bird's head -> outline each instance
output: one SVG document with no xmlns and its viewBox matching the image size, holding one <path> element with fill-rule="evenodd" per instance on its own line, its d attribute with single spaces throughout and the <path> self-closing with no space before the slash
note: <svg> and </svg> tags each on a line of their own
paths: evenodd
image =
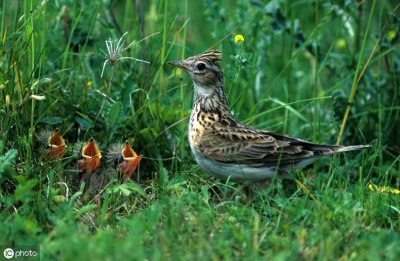
<svg viewBox="0 0 400 261">
<path fill-rule="evenodd" d="M 200 88 L 209 91 L 216 87 L 223 85 L 223 73 L 219 63 L 222 59 L 222 52 L 215 50 L 210 50 L 198 55 L 190 57 L 184 60 L 178 61 L 171 61 L 167 63 L 178 67 L 188 72 L 189 73 L 196 88 Z"/>
</svg>

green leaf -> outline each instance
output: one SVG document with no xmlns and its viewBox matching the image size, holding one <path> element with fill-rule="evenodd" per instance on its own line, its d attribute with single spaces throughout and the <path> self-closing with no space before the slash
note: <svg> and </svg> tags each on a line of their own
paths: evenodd
<svg viewBox="0 0 400 261">
<path fill-rule="evenodd" d="M 94 127 L 94 124 L 90 121 L 86 119 L 79 117 L 75 117 L 75 121 L 79 124 L 82 129 L 89 129 Z"/>
<path fill-rule="evenodd" d="M 45 78 L 41 78 L 39 81 L 39 85 L 41 85 L 49 83 L 53 80 L 52 79 L 48 77 L 43 77 Z"/>
<path fill-rule="evenodd" d="M 124 195 L 124 196 L 128 196 L 132 194 L 133 193 L 137 193 L 143 196 L 144 196 L 144 192 L 142 188 L 137 184 L 133 182 L 128 182 L 122 184 L 113 186 L 107 189 L 107 193 L 112 194 L 116 193 L 120 193 Z"/>
<path fill-rule="evenodd" d="M 139 131 L 139 134 L 143 136 L 145 138 L 149 140 L 150 140 L 157 136 L 157 131 L 156 133 L 155 129 L 151 128 L 144 128 Z"/>
<path fill-rule="evenodd" d="M 14 193 L 15 200 L 20 200 L 24 197 L 30 197 L 32 196 L 30 192 L 32 192 L 33 188 L 37 185 L 38 181 L 37 179 L 32 179 L 34 180 L 29 180 L 23 183 L 22 183 L 18 186 L 17 187 Z"/>
<path fill-rule="evenodd" d="M 162 182 L 163 186 L 166 186 L 168 182 L 169 178 L 169 174 L 167 169 L 165 167 L 161 167 L 160 170 L 160 181 Z"/>
<path fill-rule="evenodd" d="M 305 122 L 308 122 L 308 120 L 302 115 L 291 106 L 288 104 L 284 102 L 277 99 L 271 98 L 271 101 L 276 103 L 284 107 L 291 112 L 296 116 Z"/>
<path fill-rule="evenodd" d="M 107 128 L 111 131 L 117 128 L 118 124 L 118 121 L 120 117 L 121 111 L 121 104 L 120 102 L 116 102 L 116 103 L 111 105 L 106 116 Z"/>
<path fill-rule="evenodd" d="M 134 192 L 136 192 L 142 195 L 143 196 L 144 196 L 144 192 L 141 186 L 131 181 L 124 183 L 123 185 L 131 191 Z"/>
<path fill-rule="evenodd" d="M 119 189 L 120 189 L 121 193 L 125 196 L 129 196 L 132 192 L 127 188 L 121 186 Z"/>
<path fill-rule="evenodd" d="M 74 214 L 74 218 L 76 218 L 76 219 L 80 217 L 90 211 L 97 208 L 98 206 L 95 204 L 91 204 L 84 206 L 75 213 Z"/>
<path fill-rule="evenodd" d="M 42 118 L 39 122 L 40 122 L 50 125 L 57 125 L 62 123 L 63 121 L 64 120 L 60 117 L 46 117 Z"/>
<path fill-rule="evenodd" d="M 10 164 L 11 166 L 12 161 L 16 158 L 17 154 L 17 150 L 13 149 L 7 151 L 5 155 L 1 156 L 0 157 L 0 173 L 2 173 Z"/>
</svg>

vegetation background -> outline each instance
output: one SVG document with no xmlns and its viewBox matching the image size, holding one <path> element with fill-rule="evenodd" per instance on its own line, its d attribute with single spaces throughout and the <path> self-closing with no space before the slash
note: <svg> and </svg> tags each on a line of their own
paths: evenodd
<svg viewBox="0 0 400 261">
<path fill-rule="evenodd" d="M 0 247 L 40 247 L 41 259 L 162 260 L 272 259 L 277 260 L 398 260 L 400 254 L 400 185 L 400 62 L 399 58 L 400 26 L 398 1 L 278 1 L 213 1 L 209 0 L 181 1 L 155 0 L 151 1 L 75 1 L 1 0 L 0 8 Z M 212 48 L 223 51 L 227 93 L 235 116 L 246 124 L 321 143 L 336 143 L 343 127 L 340 144 L 372 144 L 372 149 L 321 160 L 313 167 L 292 174 L 294 181 L 273 180 L 268 188 L 250 193 L 242 185 L 216 180 L 199 169 L 191 156 L 186 136 L 193 92 L 189 76 L 166 65 L 165 61 L 181 59 Z M 108 177 L 107 182 L 87 191 L 73 185 L 78 173 L 79 148 L 93 136 L 104 156 L 96 175 Z M 128 139 L 135 150 L 143 159 L 131 182 L 121 183 L 114 177 L 115 165 L 105 159 L 114 146 Z M 46 160 L 46 136 L 58 127 L 67 144 L 67 151 L 60 160 Z M 115 60 L 105 56 L 107 39 L 117 42 L 126 31 L 124 46 L 135 44 L 119 52 L 120 57 L 133 57 L 151 62 L 146 64 L 128 58 Z M 234 43 L 235 34 L 243 34 L 244 42 Z"/>
</svg>

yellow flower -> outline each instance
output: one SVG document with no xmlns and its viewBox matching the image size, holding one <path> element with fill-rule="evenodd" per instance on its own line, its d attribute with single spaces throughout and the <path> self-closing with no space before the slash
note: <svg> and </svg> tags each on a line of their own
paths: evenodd
<svg viewBox="0 0 400 261">
<path fill-rule="evenodd" d="M 395 188 L 384 186 L 381 187 L 371 183 L 371 184 L 368 185 L 368 188 L 372 191 L 378 191 L 383 193 L 388 192 L 388 193 L 400 195 L 400 190 Z"/>
<path fill-rule="evenodd" d="M 387 37 L 389 41 L 391 41 L 396 37 L 397 33 L 395 30 L 391 30 L 387 32 Z"/>
<path fill-rule="evenodd" d="M 92 87 L 93 85 L 93 81 L 87 81 L 87 85 L 88 87 Z"/>
<path fill-rule="evenodd" d="M 346 43 L 345 39 L 341 38 L 336 41 L 336 46 L 341 49 L 345 47 L 346 47 Z"/>
<path fill-rule="evenodd" d="M 235 34 L 234 42 L 237 43 L 244 42 L 245 39 L 243 35 L 239 34 L 237 34 L 236 36 Z"/>
<path fill-rule="evenodd" d="M 177 67 L 175 74 L 176 72 L 176 76 L 181 77 L 182 75 L 182 70 L 178 68 Z"/>
</svg>

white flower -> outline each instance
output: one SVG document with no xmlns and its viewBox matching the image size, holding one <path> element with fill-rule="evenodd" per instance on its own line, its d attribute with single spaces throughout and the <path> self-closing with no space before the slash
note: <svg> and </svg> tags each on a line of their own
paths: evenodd
<svg viewBox="0 0 400 261">
<path fill-rule="evenodd" d="M 129 59 L 149 64 L 150 62 L 135 58 L 131 57 L 123 57 L 121 56 L 122 52 L 130 48 L 135 44 L 139 43 L 144 40 L 158 33 L 155 33 L 137 42 L 133 41 L 132 43 L 125 47 L 124 46 L 126 39 L 127 32 L 125 32 L 118 41 L 116 40 L 111 40 L 111 37 L 110 39 L 105 41 L 107 48 L 107 54 L 103 51 L 101 51 L 105 54 L 106 58 L 106 59 L 103 64 L 101 75 L 102 78 L 106 64 L 109 64 L 113 66 L 117 61 L 122 60 Z"/>
</svg>

